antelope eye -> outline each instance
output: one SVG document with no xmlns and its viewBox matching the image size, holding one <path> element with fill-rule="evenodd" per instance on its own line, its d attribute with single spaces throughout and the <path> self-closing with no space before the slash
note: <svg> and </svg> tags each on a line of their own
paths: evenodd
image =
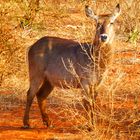
<svg viewBox="0 0 140 140">
<path fill-rule="evenodd" d="M 103 26 L 100 24 L 99 24 L 97 25 L 97 29 L 99 29 Z"/>
<path fill-rule="evenodd" d="M 115 23 L 111 22 L 110 21 L 110 25 L 113 25 Z"/>
</svg>

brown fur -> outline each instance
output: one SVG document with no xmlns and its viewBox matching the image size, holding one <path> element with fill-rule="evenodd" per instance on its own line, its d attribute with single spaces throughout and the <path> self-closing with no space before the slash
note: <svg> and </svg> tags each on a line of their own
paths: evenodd
<svg viewBox="0 0 140 140">
<path fill-rule="evenodd" d="M 93 99 L 93 92 L 91 87 L 98 84 L 102 78 L 102 74 L 106 69 L 107 66 L 110 61 L 112 52 L 112 42 L 114 35 L 114 31 L 113 24 L 110 24 L 110 15 L 101 21 L 100 25 L 98 22 L 96 30 L 95 38 L 92 44 L 83 43 L 81 44 L 72 40 L 65 39 L 54 37 L 43 37 L 30 47 L 28 54 L 29 65 L 29 69 L 30 87 L 27 96 L 27 100 L 25 112 L 23 121 L 24 125 L 24 129 L 29 127 L 29 113 L 32 102 L 36 95 L 38 102 L 42 117 L 44 123 L 48 126 L 50 125 L 50 120 L 49 122 L 48 116 L 46 112 L 46 98 L 51 92 L 55 86 L 60 87 L 71 87 L 71 86 L 76 88 L 79 87 L 84 89 L 88 95 L 90 95 Z M 107 41 L 103 42 L 101 40 L 101 35 L 105 35 L 103 34 L 108 35 Z M 87 14 L 91 14 L 91 11 L 87 10 Z M 93 15 L 88 15 L 93 18 Z"/>
</svg>

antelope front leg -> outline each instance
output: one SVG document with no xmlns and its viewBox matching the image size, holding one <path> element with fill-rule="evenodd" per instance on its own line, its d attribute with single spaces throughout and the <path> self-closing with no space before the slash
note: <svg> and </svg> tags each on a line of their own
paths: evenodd
<svg viewBox="0 0 140 140">
<path fill-rule="evenodd" d="M 89 118 L 92 125 L 93 125 L 94 121 L 94 116 L 95 102 L 97 95 L 97 93 L 95 89 L 96 89 L 95 86 L 96 85 L 90 85 L 89 87 L 89 85 L 84 89 L 87 89 L 83 91 L 86 92 L 84 94 L 86 95 L 84 99 L 82 100 L 84 108 L 85 108 L 88 113 Z"/>
</svg>

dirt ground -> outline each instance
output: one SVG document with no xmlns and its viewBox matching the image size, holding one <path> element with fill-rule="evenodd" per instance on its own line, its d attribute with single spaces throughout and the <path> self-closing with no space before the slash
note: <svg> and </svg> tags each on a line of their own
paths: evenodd
<svg viewBox="0 0 140 140">
<path fill-rule="evenodd" d="M 26 130 L 22 128 L 21 129 L 22 124 L 22 120 L 24 111 L 24 107 L 23 105 L 11 106 L 5 108 L 3 104 L 3 106 L 1 106 L 0 114 L 0 140 L 50 140 L 86 140 L 84 139 L 90 140 L 93 138 L 88 136 L 81 132 L 83 131 L 77 129 L 80 124 L 76 121 L 73 118 L 71 123 L 71 120 L 67 118 L 69 117 L 63 112 L 59 114 L 59 115 L 54 112 L 49 111 L 49 117 L 51 118 L 52 124 L 52 128 L 47 128 L 43 125 L 37 103 L 35 102 L 32 107 L 30 114 L 30 120 L 31 128 Z M 131 110 L 134 107 L 133 100 L 129 100 L 131 101 L 129 102 L 124 103 L 121 109 L 122 112 L 125 112 L 126 108 Z M 50 104 L 50 106 L 48 103 L 49 109 L 55 110 L 57 112 L 61 112 L 60 108 L 54 105 Z M 127 135 L 127 131 L 125 135 L 124 133 L 122 138 L 122 135 L 119 140 L 129 140 L 130 138 L 128 134 Z M 133 123 L 132 121 L 124 121 L 121 125 L 121 127 L 125 124 L 125 127 Z M 139 135 L 136 139 L 137 140 L 140 138 L 140 135 L 139 131 L 136 131 L 137 135 Z M 116 139 L 118 138 L 111 137 L 113 138 L 108 137 L 108 139 L 118 140 Z M 121 128 L 123 132 L 125 130 L 129 131 L 127 129 Z M 119 104 L 115 106 L 119 109 Z M 138 126 L 140 122 L 135 122 L 137 123 L 136 125 Z M 138 108 L 140 108 L 140 103 L 139 101 Z M 80 118 L 78 115 L 78 117 L 80 123 Z"/>
<path fill-rule="evenodd" d="M 23 139 L 32 140 L 32 139 L 39 140 L 50 140 L 56 139 L 54 140 L 61 139 L 73 139 L 75 140 L 82 139 L 82 135 L 76 130 L 74 128 L 73 124 L 75 124 L 75 122 L 72 122 L 67 119 L 67 117 L 64 119 L 60 119 L 65 115 L 62 113 L 58 116 L 54 113 L 49 112 L 49 117 L 51 118 L 52 122 L 52 127 L 50 128 L 45 127 L 42 122 L 40 114 L 37 103 L 35 102 L 32 107 L 30 114 L 30 120 L 31 128 L 26 130 L 22 128 L 21 129 L 22 124 L 22 120 L 24 111 L 24 107 L 20 105 L 10 107 L 5 109 L 3 105 L 3 111 L 1 105 L 0 118 L 0 140 L 8 140 L 6 139 L 15 140 Z M 56 112 L 59 111 L 56 106 L 54 106 L 50 105 L 51 109 L 54 109 Z"/>
</svg>

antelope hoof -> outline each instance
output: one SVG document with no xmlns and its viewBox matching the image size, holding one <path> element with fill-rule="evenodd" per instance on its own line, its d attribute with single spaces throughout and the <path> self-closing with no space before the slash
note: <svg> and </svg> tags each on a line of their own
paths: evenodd
<svg viewBox="0 0 140 140">
<path fill-rule="evenodd" d="M 49 121 L 43 121 L 43 124 L 48 127 L 51 128 L 52 128 L 51 122 Z"/>
<path fill-rule="evenodd" d="M 49 124 L 48 121 L 44 121 L 43 124 L 48 127 L 50 126 L 50 122 Z"/>
<path fill-rule="evenodd" d="M 31 128 L 30 125 L 25 125 L 20 128 L 24 129 L 28 129 Z"/>
</svg>

